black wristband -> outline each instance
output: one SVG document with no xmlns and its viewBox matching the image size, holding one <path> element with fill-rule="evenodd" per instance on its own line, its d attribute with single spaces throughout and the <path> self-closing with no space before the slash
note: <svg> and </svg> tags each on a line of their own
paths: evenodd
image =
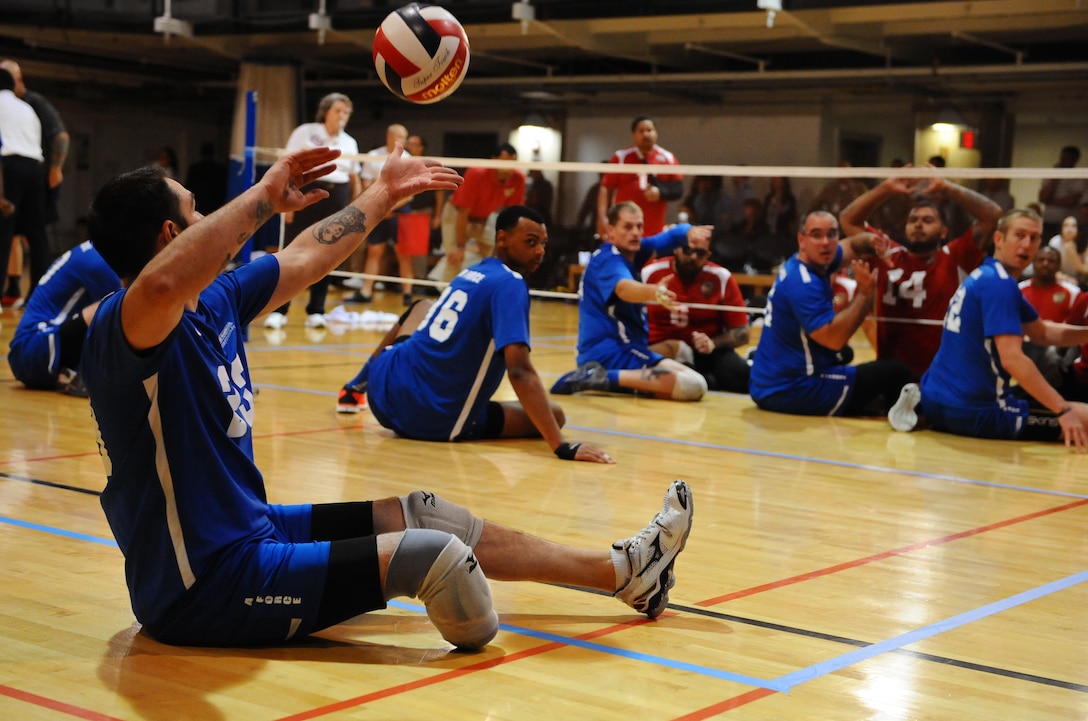
<svg viewBox="0 0 1088 721">
<path fill-rule="evenodd" d="M 1060 417 L 1072 411 L 1073 410 L 1072 406 L 1068 405 L 1055 415 L 1058 417 Z"/>
<path fill-rule="evenodd" d="M 581 444 L 579 443 L 573 443 L 563 442 L 555 448 L 554 452 L 557 457 L 563 460 L 574 460 L 578 449 Z"/>
</svg>

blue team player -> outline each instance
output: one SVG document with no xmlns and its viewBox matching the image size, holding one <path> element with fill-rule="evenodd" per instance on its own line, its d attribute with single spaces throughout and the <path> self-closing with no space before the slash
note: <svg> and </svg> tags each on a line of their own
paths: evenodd
<svg viewBox="0 0 1088 721">
<path fill-rule="evenodd" d="M 670 308 L 676 298 L 675 293 L 666 287 L 671 275 L 655 286 L 638 280 L 642 266 L 655 256 L 670 256 L 676 248 L 685 246 L 689 236 L 709 238 L 712 226 L 678 225 L 650 238 L 643 238 L 643 216 L 641 208 L 630 200 L 614 204 L 607 213 L 606 242 L 594 253 L 583 275 L 580 292 L 577 369 L 562 376 L 551 388 L 551 393 L 564 395 L 584 391 L 636 392 L 657 398 L 684 401 L 699 401 L 707 392 L 707 382 L 700 373 L 649 349 L 646 303 L 656 301 Z"/>
<path fill-rule="evenodd" d="M 911 431 L 919 421 L 915 409 L 920 400 L 925 422 L 935 430 L 978 438 L 1056 441 L 1063 438 L 1066 445 L 1081 453 L 1088 451 L 1088 405 L 1066 400 L 1047 380 L 1023 350 L 1024 336 L 1041 345 L 1075 346 L 1088 341 L 1088 328 L 1043 320 L 1020 292 L 1017 279 L 1036 257 L 1041 241 L 1042 219 L 1032 210 L 1011 210 L 999 220 L 994 236 L 994 255 L 971 273 L 954 295 L 946 312 L 938 353 L 920 384 L 907 387 L 887 417 L 895 430 Z"/>
<path fill-rule="evenodd" d="M 271 311 L 329 273 L 363 243 L 373 223 L 406 198 L 427 190 L 453 190 L 461 177 L 431 160 L 403 157 L 399 142 L 376 182 L 346 208 L 309 227 L 282 251 L 222 274 L 223 266 L 261 225 L 277 213 L 296 211 L 328 196 L 324 189 L 299 190 L 331 171 L 339 150 L 309 147 L 280 157 L 254 186 L 204 220 L 196 210 L 193 195 L 156 168 L 143 168 L 114 178 L 96 195 L 88 220 L 91 240 L 125 285 L 102 301 L 87 332 L 82 367 L 108 479 L 100 501 L 122 554 L 132 607 L 146 634 L 165 643 L 221 646 L 285 643 L 384 605 L 393 596 L 417 596 L 444 639 L 467 650 L 487 644 L 499 630 L 486 578 L 530 580 L 604 590 L 652 618 L 666 609 L 675 561 L 690 531 L 694 503 L 683 480 L 670 484 L 661 512 L 637 535 L 596 550 L 557 545 L 478 518 L 462 507 L 422 490 L 376 501 L 288 506 L 269 504 L 262 474 L 253 461 L 253 392 L 241 331 L 260 314 Z"/>
<path fill-rule="evenodd" d="M 900 359 L 881 359 L 857 365 L 847 365 L 840 355 L 871 309 L 876 288 L 876 275 L 858 256 L 885 254 L 888 240 L 879 234 L 860 233 L 840 242 L 837 218 L 825 211 L 812 211 L 801 220 L 797 252 L 784 263 L 769 294 L 762 329 L 749 381 L 749 394 L 762 410 L 801 415 L 855 416 L 886 412 L 912 379 L 909 367 Z M 836 313 L 834 308 L 831 275 L 846 262 L 851 262 L 858 288 L 848 305 Z"/>
<path fill-rule="evenodd" d="M 515 205 L 503 210 L 497 216 L 494 255 L 459 273 L 436 301 L 418 301 L 389 333 L 357 376 L 341 390 L 336 410 L 342 413 L 359 412 L 365 392 L 372 412 L 382 425 L 409 439 L 436 441 L 457 441 L 500 438 L 542 437 L 560 459 L 609 463 L 613 461 L 604 451 L 590 444 L 566 442 L 560 430 L 566 419 L 560 406 L 549 402 L 539 377 L 530 360 L 529 293 L 523 274 L 534 272 L 542 263 L 548 238 L 542 215 L 525 205 Z M 502 402 L 490 400 L 506 373 L 519 400 Z"/>
<path fill-rule="evenodd" d="M 95 249 L 89 240 L 58 257 L 39 282 L 24 310 L 9 347 L 8 362 L 15 378 L 31 389 L 58 390 L 70 395 L 86 396 L 79 372 L 84 336 L 100 300 L 106 295 L 120 288 L 120 280 Z"/>
</svg>

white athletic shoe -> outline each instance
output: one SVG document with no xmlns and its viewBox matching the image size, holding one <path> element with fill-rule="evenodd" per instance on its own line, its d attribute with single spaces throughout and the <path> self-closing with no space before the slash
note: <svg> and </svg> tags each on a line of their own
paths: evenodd
<svg viewBox="0 0 1088 721">
<path fill-rule="evenodd" d="M 268 329 L 277 330 L 284 328 L 287 323 L 287 318 L 285 314 L 273 310 L 266 318 L 264 322 L 264 327 Z"/>
<path fill-rule="evenodd" d="M 675 558 L 683 550 L 692 525 L 693 501 L 689 486 L 682 480 L 676 480 L 670 486 L 665 496 L 662 509 L 647 526 L 634 537 L 617 541 L 612 546 L 614 563 L 620 567 L 626 560 L 628 581 L 614 595 L 636 610 L 652 618 L 659 616 L 667 608 L 669 591 L 675 582 L 674 569 Z"/>
<path fill-rule="evenodd" d="M 902 432 L 909 432 L 914 430 L 918 423 L 918 417 L 915 409 L 920 401 L 921 395 L 919 384 L 911 383 L 904 386 L 897 401 L 888 412 L 888 420 L 894 430 Z"/>
<path fill-rule="evenodd" d="M 356 277 L 349 277 L 343 281 L 342 285 L 347 288 L 356 289 L 361 289 L 363 286 L 363 279 Z"/>
<path fill-rule="evenodd" d="M 316 313 L 308 315 L 305 321 L 305 328 L 325 328 L 327 324 L 323 314 Z"/>
</svg>

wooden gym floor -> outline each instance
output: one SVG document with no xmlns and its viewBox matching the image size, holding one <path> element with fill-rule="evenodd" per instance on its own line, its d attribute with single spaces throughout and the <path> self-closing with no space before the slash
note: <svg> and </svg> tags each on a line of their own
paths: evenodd
<svg viewBox="0 0 1088 721">
<path fill-rule="evenodd" d="M 139 633 L 128 604 L 122 562 L 98 503 L 104 477 L 85 400 L 27 390 L 0 370 L 0 546 L 0 719 L 243 719 L 250 721 L 373 719 L 797 719 L 1084 720 L 1088 710 L 1088 459 L 1051 445 L 976 441 L 927 432 L 896 434 L 881 420 L 789 417 L 759 412 L 747 397 L 715 393 L 695 405 L 599 394 L 559 398 L 568 415 L 567 437 L 601 444 L 620 462 L 612 467 L 558 461 L 539 440 L 432 445 L 395 438 L 367 414 L 345 419 L 334 414 L 335 392 L 356 370 L 382 334 L 373 330 L 306 331 L 298 303 L 283 334 L 270 340 L 259 324 L 252 329 L 249 358 L 258 387 L 255 453 L 274 502 L 337 501 L 398 495 L 420 487 L 444 494 L 486 517 L 565 543 L 603 546 L 639 531 L 658 509 L 668 482 L 680 476 L 692 485 L 696 509 L 693 533 L 679 561 L 670 611 L 651 623 L 611 598 L 581 590 L 521 583 L 492 583 L 503 629 L 492 644 L 476 655 L 450 652 L 415 601 L 399 602 L 286 648 L 222 649 L 164 647 Z M 574 364 L 577 307 L 559 300 L 533 302 L 534 361 L 547 385 Z M 0 339 L 6 349 L 19 313 L 4 309 Z M 377 295 L 376 308 L 399 313 L 400 293 Z"/>
</svg>

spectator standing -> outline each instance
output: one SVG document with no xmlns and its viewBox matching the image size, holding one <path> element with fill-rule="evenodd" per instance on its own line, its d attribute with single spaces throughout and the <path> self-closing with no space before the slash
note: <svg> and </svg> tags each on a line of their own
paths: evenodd
<svg viewBox="0 0 1088 721">
<path fill-rule="evenodd" d="M 45 220 L 47 177 L 42 149 L 42 124 L 33 107 L 15 94 L 15 79 L 8 70 L 0 68 L 0 135 L 4 144 L 0 147 L 5 196 L 15 206 L 12 215 L 0 215 L 0 258 L 6 264 L 9 260 L 13 241 L 17 234 L 26 236 L 28 242 L 31 278 L 28 295 L 48 268 L 50 255 Z M 8 297 L 12 304 L 19 303 L 19 293 Z"/>
<path fill-rule="evenodd" d="M 647 167 L 647 172 L 635 174 L 605 173 L 602 179 L 597 201 L 597 233 L 604 238 L 609 208 L 615 204 L 626 201 L 632 201 L 642 209 L 645 222 L 645 234 L 651 236 L 660 233 L 665 226 L 668 201 L 679 200 L 683 193 L 682 176 L 674 173 L 653 172 Z M 609 162 L 623 165 L 640 164 L 651 166 L 677 165 L 678 161 L 672 153 L 657 144 L 658 132 L 655 120 L 647 115 L 639 115 L 632 121 L 631 132 L 634 145 L 615 152 Z"/>
<path fill-rule="evenodd" d="M 335 170 L 304 188 L 305 193 L 315 190 L 325 191 L 326 196 L 296 212 L 291 210 L 284 213 L 288 243 L 306 228 L 343 208 L 362 192 L 358 161 L 337 158 Z M 345 94 L 330 92 L 319 101 L 314 122 L 301 124 L 293 130 L 286 144 L 287 152 L 308 148 L 330 147 L 340 150 L 343 155 L 358 155 L 358 142 L 344 130 L 353 111 L 353 104 Z M 324 315 L 329 281 L 327 276 L 315 281 L 309 289 L 305 327 L 321 328 L 326 326 Z M 285 326 L 291 298 L 287 298 L 283 304 L 267 316 L 264 322 L 264 328 L 279 330 Z"/>
<path fill-rule="evenodd" d="M 428 276 L 433 280 L 449 282 L 464 267 L 472 265 L 491 255 L 495 240 L 495 221 L 498 211 L 506 207 L 524 204 L 527 177 L 519 169 L 470 168 L 464 172 L 464 183 L 453 193 L 443 209 L 442 230 L 444 256 Z M 506 160 L 517 160 L 517 151 L 512 145 L 506 143 L 498 146 L 491 159 Z"/>
<path fill-rule="evenodd" d="M 368 236 L 366 242 L 364 272 L 369 276 L 381 274 L 385 254 L 388 247 L 396 247 L 397 235 L 397 216 L 392 212 L 389 217 L 381 219 Z M 396 122 L 387 127 L 384 146 L 378 147 L 368 151 L 367 156 L 384 157 L 392 153 L 397 143 L 404 145 L 408 137 L 408 132 L 405 126 Z M 363 191 L 379 177 L 384 160 L 368 160 L 362 164 L 361 171 Z M 371 276 L 363 279 L 360 291 L 348 300 L 356 302 L 370 303 L 375 282 Z M 399 273 L 402 279 L 411 279 L 413 275 L 410 257 L 398 253 L 397 257 Z M 410 301 L 411 285 L 402 284 L 402 291 L 406 300 Z"/>
<path fill-rule="evenodd" d="M 70 146 L 70 136 L 59 113 L 49 101 L 39 93 L 27 89 L 19 64 L 11 59 L 5 59 L 0 62 L 0 67 L 10 72 L 15 82 L 14 94 L 33 108 L 41 123 L 42 133 L 42 153 L 46 166 L 46 193 L 44 201 L 44 223 L 47 228 L 59 219 L 58 201 L 60 186 L 64 179 L 63 170 Z M 12 243 L 8 268 L 8 283 L 4 293 L 6 306 L 17 304 L 21 295 L 21 276 L 23 269 L 23 249 L 29 245 L 26 235 L 17 230 Z M 32 278 L 32 283 L 36 283 L 39 278 Z"/>
</svg>

